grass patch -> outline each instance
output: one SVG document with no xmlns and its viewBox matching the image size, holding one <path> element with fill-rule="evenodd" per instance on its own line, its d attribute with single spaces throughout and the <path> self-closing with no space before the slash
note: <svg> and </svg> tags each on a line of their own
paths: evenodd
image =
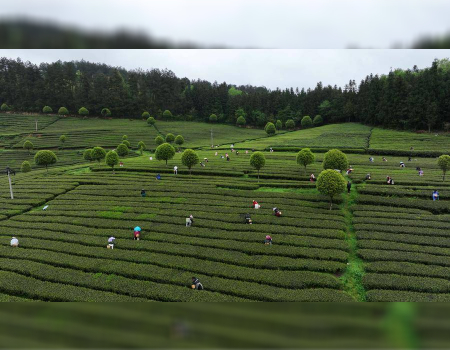
<svg viewBox="0 0 450 350">
<path fill-rule="evenodd" d="M 283 193 L 309 194 L 319 194 L 319 191 L 315 188 L 286 188 L 266 187 L 261 187 L 254 191 L 268 192 Z"/>
<path fill-rule="evenodd" d="M 137 217 L 138 220 L 144 220 L 149 219 L 147 220 L 154 219 L 156 216 L 156 214 L 142 214 Z"/>
<path fill-rule="evenodd" d="M 84 168 L 79 168 L 67 171 L 66 174 L 71 175 L 78 175 L 82 174 L 91 173 L 92 171 L 90 167 L 82 167 Z"/>
<path fill-rule="evenodd" d="M 184 203 L 186 200 L 186 198 L 180 197 L 146 197 L 146 201 L 153 202 L 157 202 L 170 203 L 174 202 L 175 203 Z"/>
<path fill-rule="evenodd" d="M 123 206 L 115 206 L 110 209 L 110 211 L 115 212 L 126 212 L 132 209 L 131 207 Z"/>
</svg>

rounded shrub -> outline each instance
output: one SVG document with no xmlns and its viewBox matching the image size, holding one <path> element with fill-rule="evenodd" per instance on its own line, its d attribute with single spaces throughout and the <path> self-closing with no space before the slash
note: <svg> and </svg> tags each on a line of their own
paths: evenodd
<svg viewBox="0 0 450 350">
<path fill-rule="evenodd" d="M 131 148 L 131 145 L 129 141 L 125 139 L 125 140 L 122 141 L 122 144 L 126 145 L 128 148 Z"/>
<path fill-rule="evenodd" d="M 244 126 L 246 123 L 246 121 L 244 117 L 243 116 L 239 116 L 237 119 L 236 124 L 239 126 Z"/>
<path fill-rule="evenodd" d="M 170 143 L 174 142 L 175 138 L 175 137 L 172 133 L 168 133 L 165 138 L 165 142 Z"/>
<path fill-rule="evenodd" d="M 184 144 L 185 141 L 182 135 L 177 135 L 175 138 L 174 142 L 176 142 L 174 143 L 180 146 L 183 144 Z"/>
<path fill-rule="evenodd" d="M 142 155 L 144 150 L 146 150 L 146 145 L 143 141 L 139 141 L 138 146 L 137 144 L 138 150 L 139 150 L 141 155 Z"/>
<path fill-rule="evenodd" d="M 92 157 L 92 151 L 94 150 L 90 149 L 86 149 L 83 153 L 83 156 L 84 160 L 91 161 L 95 160 Z"/>
<path fill-rule="evenodd" d="M 335 169 L 343 171 L 344 170 L 348 169 L 349 164 L 347 156 L 344 153 L 337 149 L 332 149 L 325 153 L 323 161 L 323 169 Z"/>
<path fill-rule="evenodd" d="M 156 150 L 155 152 L 155 156 L 157 160 L 162 160 L 166 161 L 166 165 L 167 167 L 167 162 L 174 157 L 175 153 L 175 148 L 171 145 L 168 143 L 164 143 L 160 145 L 159 145 Z"/>
<path fill-rule="evenodd" d="M 44 106 L 42 111 L 44 111 L 42 112 L 48 114 L 53 112 L 52 108 L 49 106 Z"/>
<path fill-rule="evenodd" d="M 156 120 L 152 117 L 148 117 L 147 122 L 147 124 L 153 126 L 156 122 Z"/>
<path fill-rule="evenodd" d="M 48 166 L 56 163 L 57 162 L 57 158 L 55 154 L 51 151 L 47 150 L 41 150 L 35 154 L 34 160 L 36 165 L 40 166 L 44 166 L 46 167 L 48 173 Z"/>
<path fill-rule="evenodd" d="M 69 113 L 68 109 L 65 107 L 60 107 L 58 111 L 58 115 L 68 115 Z"/>
<path fill-rule="evenodd" d="M 288 119 L 290 120 L 287 120 L 285 125 L 287 129 L 294 129 L 295 125 L 295 123 L 293 119 Z"/>
<path fill-rule="evenodd" d="M 162 136 L 157 136 L 155 139 L 155 144 L 158 146 L 164 143 L 164 140 Z"/>
<path fill-rule="evenodd" d="M 313 124 L 312 120 L 310 116 L 304 116 L 301 121 L 301 126 L 304 128 L 308 128 L 312 126 Z"/>
<path fill-rule="evenodd" d="M 172 113 L 168 110 L 165 110 L 163 113 L 163 118 L 167 120 L 169 120 L 173 118 L 173 117 Z"/>
<path fill-rule="evenodd" d="M 281 130 L 282 128 L 282 122 L 281 120 L 277 120 L 275 124 L 277 130 Z"/>
<path fill-rule="evenodd" d="M 112 168 L 112 169 L 114 173 L 114 167 L 119 164 L 119 154 L 114 151 L 109 151 L 106 156 L 105 163 Z"/>
<path fill-rule="evenodd" d="M 218 121 L 218 118 L 216 114 L 211 114 L 209 118 L 209 121 L 213 123 L 214 123 Z"/>
<path fill-rule="evenodd" d="M 33 143 L 30 141 L 28 140 L 24 142 L 23 147 L 25 149 L 29 151 L 30 154 L 31 152 L 31 151 L 34 147 Z"/>
<path fill-rule="evenodd" d="M 313 120 L 314 127 L 315 126 L 319 126 L 323 124 L 323 119 L 321 115 L 316 115 Z"/>
<path fill-rule="evenodd" d="M 31 171 L 31 166 L 29 162 L 28 161 L 24 161 L 21 166 L 21 172 L 22 172 L 26 173 Z"/>
<path fill-rule="evenodd" d="M 262 169 L 265 165 L 266 160 L 264 154 L 261 152 L 256 152 L 252 154 L 250 158 L 250 164 L 254 169 L 258 171 L 258 182 L 259 180 L 259 175 L 260 169 Z"/>
<path fill-rule="evenodd" d="M 107 108 L 103 108 L 101 111 L 101 115 L 104 117 L 108 117 L 111 116 L 111 111 Z"/>
<path fill-rule="evenodd" d="M 276 129 L 275 125 L 271 122 L 268 122 L 265 127 L 264 129 L 267 134 L 270 135 L 274 135 L 276 133 Z"/>
<path fill-rule="evenodd" d="M 123 157 L 129 154 L 129 149 L 126 144 L 122 143 L 117 147 L 116 151 L 119 156 Z"/>
<path fill-rule="evenodd" d="M 91 156 L 92 160 L 95 160 L 99 162 L 100 163 L 106 156 L 106 151 L 101 147 L 95 147 L 92 149 Z"/>
<path fill-rule="evenodd" d="M 148 119 L 150 117 L 150 113 L 148 111 L 144 111 L 141 116 L 143 119 Z"/>
<path fill-rule="evenodd" d="M 182 164 L 188 168 L 191 175 L 191 168 L 197 164 L 199 163 L 199 158 L 197 154 L 194 150 L 190 149 L 186 149 L 183 153 L 181 157 Z"/>
<path fill-rule="evenodd" d="M 343 176 L 338 172 L 332 169 L 328 169 L 321 172 L 318 178 L 316 183 L 316 187 L 320 193 L 329 197 L 330 199 L 330 211 L 332 208 L 332 203 L 333 197 L 345 191 L 346 186 L 346 182 Z"/>
<path fill-rule="evenodd" d="M 3 111 L 9 111 L 10 109 L 10 107 L 5 103 L 3 103 L 0 108 L 2 112 Z"/>
<path fill-rule="evenodd" d="M 315 160 L 315 156 L 314 155 L 309 148 L 305 148 L 298 152 L 296 159 L 298 164 L 305 167 L 305 173 L 307 165 L 313 164 Z"/>
<path fill-rule="evenodd" d="M 85 116 L 89 115 L 89 112 L 87 108 L 83 107 L 82 107 L 78 110 L 78 114 L 82 116 Z"/>
</svg>

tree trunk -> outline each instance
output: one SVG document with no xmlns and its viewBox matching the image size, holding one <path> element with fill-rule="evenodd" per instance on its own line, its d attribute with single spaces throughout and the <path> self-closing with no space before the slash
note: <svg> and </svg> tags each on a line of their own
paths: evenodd
<svg viewBox="0 0 450 350">
<path fill-rule="evenodd" d="M 259 176 L 259 169 L 258 171 L 258 184 L 260 179 Z"/>
<path fill-rule="evenodd" d="M 444 170 L 443 175 L 443 181 L 445 181 L 445 177 L 446 173 Z"/>
<path fill-rule="evenodd" d="M 168 160 L 166 160 L 166 168 L 168 164 Z"/>
<path fill-rule="evenodd" d="M 46 165 L 46 170 L 48 174 L 48 165 Z"/>
<path fill-rule="evenodd" d="M 331 196 L 330 199 L 330 210 L 332 210 L 332 204 L 333 206 L 332 198 Z"/>
</svg>

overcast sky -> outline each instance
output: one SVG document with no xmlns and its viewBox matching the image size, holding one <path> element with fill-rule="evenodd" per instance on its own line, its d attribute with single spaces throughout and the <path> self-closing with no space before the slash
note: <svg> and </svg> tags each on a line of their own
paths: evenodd
<svg viewBox="0 0 450 350">
<path fill-rule="evenodd" d="M 230 84 L 265 86 L 272 89 L 289 87 L 314 88 L 319 80 L 325 85 L 343 86 L 352 78 L 358 82 L 368 74 L 387 74 L 391 68 L 412 68 L 415 64 L 420 68 L 429 67 L 435 58 L 450 58 L 450 50 L 302 50 L 233 50 L 0 50 L 0 56 L 15 58 L 19 57 L 23 60 L 38 64 L 45 62 L 81 60 L 104 63 L 129 69 L 141 68 L 145 70 L 153 68 L 170 69 L 179 77 L 186 77 L 192 80 L 198 78 L 210 81 L 226 82 Z"/>
<path fill-rule="evenodd" d="M 449 15 L 450 11 L 450 2 L 446 0 L 37 0 L 15 0 L 2 2 L 1 14 L 2 18 L 15 18 L 22 16 L 67 26 L 72 26 L 92 30 L 111 31 L 120 28 L 127 28 L 153 34 L 156 38 L 169 39 L 178 42 L 187 40 L 204 45 L 224 45 L 228 47 L 291 48 L 345 48 L 351 47 L 389 48 L 396 44 L 401 44 L 408 48 L 420 37 L 427 35 L 435 36 L 447 33 L 450 29 Z"/>
</svg>

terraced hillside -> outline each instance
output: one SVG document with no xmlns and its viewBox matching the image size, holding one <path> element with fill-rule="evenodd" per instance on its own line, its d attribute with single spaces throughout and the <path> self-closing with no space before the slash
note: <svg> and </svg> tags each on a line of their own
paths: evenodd
<svg viewBox="0 0 450 350">
<path fill-rule="evenodd" d="M 4 174 L 0 179 L 0 300 L 103 301 L 450 301 L 449 253 L 450 243 L 450 181 L 444 182 L 435 158 L 400 155 L 378 155 L 347 153 L 353 170 L 347 177 L 353 184 L 351 193 L 336 197 L 333 210 L 329 210 L 328 198 L 321 196 L 309 179 L 311 172 L 317 176 L 322 169 L 323 153 L 316 153 L 316 161 L 305 169 L 296 164 L 296 152 L 265 152 L 266 165 L 258 175 L 248 162 L 255 144 L 308 132 L 296 131 L 268 138 L 240 128 L 222 125 L 224 134 L 222 147 L 210 149 L 208 136 L 202 139 L 198 128 L 186 127 L 185 136 L 203 150 L 196 150 L 205 166 L 195 165 L 191 175 L 181 163 L 179 152 L 167 164 L 157 161 L 151 152 L 122 159 L 124 166 L 116 169 L 115 174 L 103 163 L 85 163 L 82 158 L 82 148 L 55 150 L 60 161 L 47 172 L 35 167 L 30 173 L 17 173 L 13 178 L 14 200 L 10 199 L 8 180 Z M 312 129 L 310 139 L 320 138 L 331 130 L 353 130 L 356 140 L 371 140 L 366 127 L 346 124 Z M 18 168 L 23 160 L 32 160 L 33 154 L 21 149 L 0 149 L 0 165 Z M 84 120 L 56 120 L 42 131 L 43 146 L 51 144 L 52 129 L 58 122 L 75 124 L 60 132 L 70 136 L 70 131 L 82 133 Z M 149 132 L 153 137 L 159 131 L 146 125 L 144 131 L 116 129 L 115 140 L 127 132 L 130 142 Z M 100 130 L 102 120 L 96 120 L 90 130 L 98 129 L 92 144 L 114 143 Z M 197 276 L 205 286 L 204 292 L 190 290 L 191 276 Z M 142 241 L 132 240 L 133 227 L 142 226 Z M 12 249 L 8 243 L 13 235 L 20 239 L 20 248 Z M 307 144 L 292 138 L 288 147 L 300 148 Z M 110 236 L 116 237 L 115 250 L 105 249 Z M 194 227 L 186 227 L 184 219 L 191 214 L 195 217 Z M 333 138 L 323 137 L 322 149 L 334 145 Z M 254 224 L 243 224 L 245 213 L 251 213 Z M 272 235 L 273 246 L 262 244 L 266 235 Z M 431 194 L 435 189 L 440 192 L 440 201 L 433 201 Z M 281 208 L 282 218 L 274 217 L 272 207 Z M 263 206 L 258 210 L 250 208 L 253 199 Z M 227 140 L 239 146 L 239 154 L 232 150 Z M 226 127 L 241 131 L 229 135 L 225 133 Z M 395 185 L 386 184 L 387 175 L 395 179 Z M 140 197 L 140 189 L 147 189 L 147 198 Z M 176 122 L 159 125 L 161 131 L 165 125 L 178 126 Z M 173 174 L 174 165 L 179 166 L 178 175 Z M 433 150 L 445 149 L 445 142 Z M 80 148 L 84 141 L 81 136 L 77 142 Z M 157 173 L 162 175 L 161 181 L 154 178 Z M 237 138 L 248 141 L 237 144 Z"/>
</svg>

